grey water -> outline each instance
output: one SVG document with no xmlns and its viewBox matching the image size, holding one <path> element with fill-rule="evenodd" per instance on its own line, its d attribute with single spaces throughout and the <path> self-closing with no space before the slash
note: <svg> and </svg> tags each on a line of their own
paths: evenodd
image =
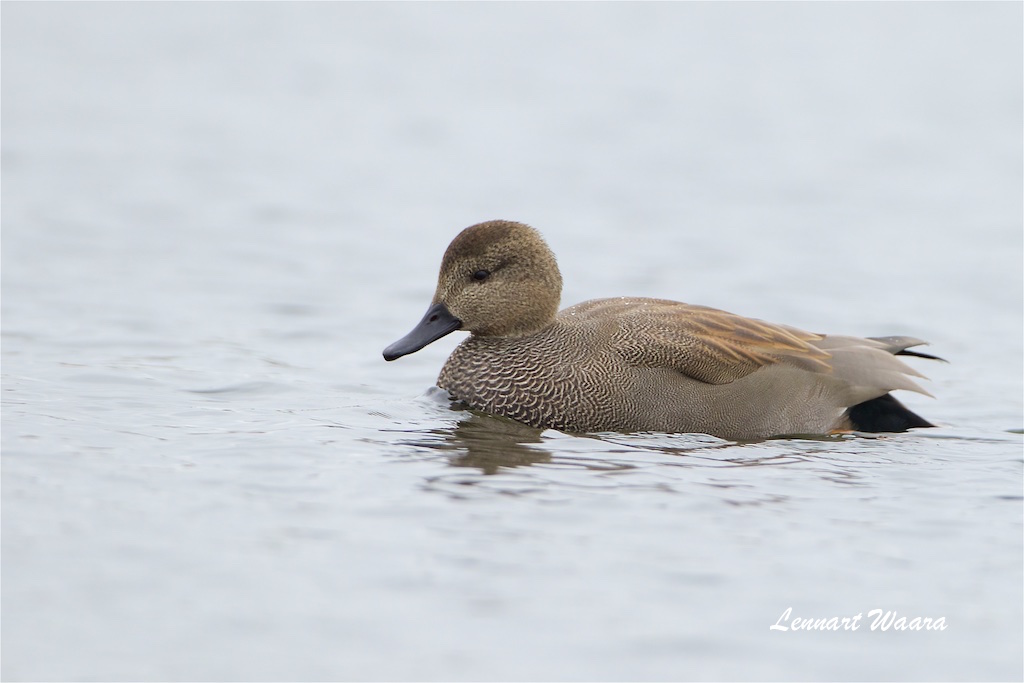
<svg viewBox="0 0 1024 683">
<path fill-rule="evenodd" d="M 7 680 L 1019 680 L 1023 677 L 1022 408 L 1022 5 L 1018 3 L 2 3 L 2 679 Z M 442 251 L 460 228 L 493 217 L 524 221 L 541 230 L 559 258 L 565 281 L 563 305 L 610 295 L 672 297 L 825 333 L 918 336 L 949 363 L 915 361 L 934 397 L 900 397 L 939 427 L 907 434 L 732 443 L 701 435 L 544 433 L 459 408 L 431 386 L 460 333 L 391 364 L 380 351 L 409 330 L 428 307 Z"/>
</svg>

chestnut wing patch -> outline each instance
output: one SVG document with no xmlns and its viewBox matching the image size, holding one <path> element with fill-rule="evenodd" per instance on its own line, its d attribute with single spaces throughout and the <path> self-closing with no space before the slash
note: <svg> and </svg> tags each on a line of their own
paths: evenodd
<svg viewBox="0 0 1024 683">
<path fill-rule="evenodd" d="M 710 384 L 724 384 L 734 381 L 772 364 L 783 363 L 815 372 L 831 373 L 830 354 L 810 343 L 822 339 L 820 335 L 744 317 L 712 308 L 662 300 L 625 300 L 619 300 L 616 330 L 612 342 L 615 351 L 631 364 L 649 367 L 669 367 L 689 377 Z M 611 307 L 603 307 L 606 316 L 612 313 Z"/>
</svg>

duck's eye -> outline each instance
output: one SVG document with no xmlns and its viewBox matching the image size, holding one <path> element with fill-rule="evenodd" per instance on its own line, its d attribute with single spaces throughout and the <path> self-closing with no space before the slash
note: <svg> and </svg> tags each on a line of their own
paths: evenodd
<svg viewBox="0 0 1024 683">
<path fill-rule="evenodd" d="M 484 281 L 490 276 L 490 272 L 486 270 L 477 270 L 472 275 L 473 279 L 477 281 Z"/>
</svg>

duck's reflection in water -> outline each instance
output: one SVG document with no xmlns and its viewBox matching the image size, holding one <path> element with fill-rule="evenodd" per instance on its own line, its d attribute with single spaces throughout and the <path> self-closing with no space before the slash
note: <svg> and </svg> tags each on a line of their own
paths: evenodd
<svg viewBox="0 0 1024 683">
<path fill-rule="evenodd" d="M 552 452 L 538 446 L 542 442 L 541 435 L 543 430 L 531 427 L 508 419 L 471 412 L 468 418 L 460 421 L 453 429 L 436 430 L 432 433 L 441 439 L 430 444 L 435 449 L 450 450 L 449 461 L 452 466 L 477 468 L 484 474 L 494 474 L 501 468 L 512 468 L 552 462 Z"/>
</svg>

